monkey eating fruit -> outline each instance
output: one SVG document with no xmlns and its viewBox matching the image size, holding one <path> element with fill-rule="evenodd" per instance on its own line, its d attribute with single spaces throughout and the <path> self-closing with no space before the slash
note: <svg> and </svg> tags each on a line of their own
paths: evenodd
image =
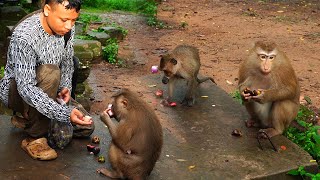
<svg viewBox="0 0 320 180">
<path fill-rule="evenodd" d="M 113 100 L 111 108 L 112 113 L 114 117 L 119 123 L 114 123 L 108 114 L 109 109 L 107 109 L 101 114 L 100 118 L 108 127 L 112 140 L 109 151 L 109 159 L 112 166 L 112 170 L 104 168 L 98 169 L 97 172 L 105 175 L 111 178 L 126 178 L 136 180 L 144 179 L 149 176 L 155 165 L 155 164 L 159 157 L 161 152 L 163 141 L 162 128 L 158 118 L 152 108 L 148 104 L 138 97 L 138 95 L 127 89 L 123 89 L 112 96 Z"/>
<path fill-rule="evenodd" d="M 181 78 L 187 80 L 187 92 L 182 104 L 185 104 L 189 106 L 193 106 L 195 101 L 195 90 L 198 85 L 203 82 L 209 80 L 216 84 L 213 78 L 207 77 L 200 79 L 197 77 L 199 72 L 200 66 L 200 58 L 198 49 L 192 46 L 186 45 L 179 45 L 171 52 L 162 56 L 160 62 L 160 66 L 159 70 L 164 71 L 164 76 L 162 82 L 165 84 L 169 83 L 169 94 L 168 101 L 171 102 L 174 90 L 175 81 Z"/>
<path fill-rule="evenodd" d="M 258 126 L 264 128 L 260 130 L 261 137 L 266 137 L 266 135 L 270 137 L 281 134 L 283 133 L 284 129 L 288 127 L 297 114 L 299 109 L 299 105 L 300 89 L 298 81 L 293 68 L 287 56 L 279 49 L 275 43 L 258 41 L 250 51 L 247 59 L 240 65 L 239 72 L 239 91 L 244 101 L 244 104 L 251 118 L 251 119 L 246 122 L 247 127 Z M 257 89 L 252 91 L 249 89 Z"/>
<path fill-rule="evenodd" d="M 245 94 L 250 94 L 250 96 L 256 96 L 262 93 L 260 92 L 262 91 L 256 90 L 251 90 L 248 88 L 247 87 L 244 91 Z"/>
</svg>

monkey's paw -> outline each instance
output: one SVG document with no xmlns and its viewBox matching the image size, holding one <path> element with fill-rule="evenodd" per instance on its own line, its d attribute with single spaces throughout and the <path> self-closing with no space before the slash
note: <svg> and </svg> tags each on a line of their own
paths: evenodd
<svg viewBox="0 0 320 180">
<path fill-rule="evenodd" d="M 268 128 L 266 129 L 260 129 L 259 132 L 259 138 L 266 138 L 264 139 L 270 138 L 277 135 L 282 134 L 280 133 L 273 128 Z"/>
<path fill-rule="evenodd" d="M 99 168 L 101 169 L 97 169 L 96 172 L 100 174 L 102 174 L 106 176 L 110 177 L 111 173 L 108 169 L 104 168 Z"/>
</svg>

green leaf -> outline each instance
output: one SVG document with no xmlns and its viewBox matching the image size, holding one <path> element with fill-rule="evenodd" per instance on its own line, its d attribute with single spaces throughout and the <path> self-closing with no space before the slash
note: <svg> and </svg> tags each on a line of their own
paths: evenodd
<svg viewBox="0 0 320 180">
<path fill-rule="evenodd" d="M 286 173 L 289 175 L 294 175 L 295 176 L 300 175 L 300 172 L 297 170 L 290 170 L 290 171 Z"/>
</svg>

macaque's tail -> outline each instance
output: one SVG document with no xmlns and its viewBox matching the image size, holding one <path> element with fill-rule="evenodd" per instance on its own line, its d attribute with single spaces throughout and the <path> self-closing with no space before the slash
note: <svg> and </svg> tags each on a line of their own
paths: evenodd
<svg viewBox="0 0 320 180">
<path fill-rule="evenodd" d="M 197 78 L 197 81 L 199 84 L 208 80 L 210 80 L 215 84 L 217 85 L 213 78 L 209 77 L 206 77 L 201 79 Z"/>
</svg>

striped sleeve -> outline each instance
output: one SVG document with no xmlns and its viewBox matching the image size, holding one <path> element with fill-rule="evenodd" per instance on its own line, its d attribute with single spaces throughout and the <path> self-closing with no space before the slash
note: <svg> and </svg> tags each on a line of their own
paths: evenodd
<svg viewBox="0 0 320 180">
<path fill-rule="evenodd" d="M 65 50 L 64 56 L 62 60 L 60 68 L 61 70 L 61 78 L 59 90 L 60 88 L 60 90 L 65 87 L 66 89 L 67 87 L 70 91 L 71 93 L 72 83 L 72 77 L 74 69 L 73 62 L 73 57 L 74 53 L 73 46 L 73 40 L 75 31 L 74 26 L 72 30 L 71 29 L 71 34 L 70 38 L 67 43 Z"/>
</svg>

